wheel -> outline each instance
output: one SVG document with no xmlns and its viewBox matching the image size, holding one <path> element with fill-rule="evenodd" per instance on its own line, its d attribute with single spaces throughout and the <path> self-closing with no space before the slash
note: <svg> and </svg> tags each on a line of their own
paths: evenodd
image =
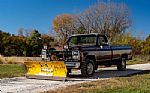
<svg viewBox="0 0 150 93">
<path fill-rule="evenodd" d="M 82 76 L 87 77 L 92 76 L 93 75 L 95 71 L 94 72 L 95 68 L 94 61 L 90 59 L 88 59 L 82 64 L 81 69 Z"/>
<path fill-rule="evenodd" d="M 68 77 L 70 72 L 71 74 L 71 69 L 67 69 L 67 75 Z"/>
<path fill-rule="evenodd" d="M 126 59 L 123 57 L 120 58 L 120 62 L 118 62 L 117 66 L 117 70 L 120 71 L 125 71 L 126 69 Z"/>
</svg>

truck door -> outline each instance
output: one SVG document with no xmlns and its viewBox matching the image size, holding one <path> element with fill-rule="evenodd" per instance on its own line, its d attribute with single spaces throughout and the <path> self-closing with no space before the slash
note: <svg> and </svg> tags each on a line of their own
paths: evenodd
<svg viewBox="0 0 150 93">
<path fill-rule="evenodd" d="M 98 49 L 99 53 L 98 60 L 101 61 L 107 61 L 111 60 L 112 56 L 112 51 L 110 46 L 109 46 L 107 38 L 104 36 L 99 35 L 98 40 Z"/>
</svg>

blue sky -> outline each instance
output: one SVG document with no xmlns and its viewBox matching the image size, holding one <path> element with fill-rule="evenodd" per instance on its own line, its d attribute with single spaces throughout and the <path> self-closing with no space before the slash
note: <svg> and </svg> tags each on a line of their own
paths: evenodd
<svg viewBox="0 0 150 93">
<path fill-rule="evenodd" d="M 52 21 L 57 15 L 65 13 L 69 13 L 71 14 L 78 13 L 83 11 L 90 6 L 96 3 L 99 0 L 0 0 L 0 30 L 2 30 L 6 32 L 9 32 L 13 34 L 17 34 L 19 28 L 23 28 L 27 29 L 34 28 L 39 30 L 41 34 L 42 33 L 48 33 L 50 29 L 52 26 Z M 133 35 L 137 35 L 146 36 L 150 33 L 150 0 L 115 0 L 115 2 L 125 2 L 129 7 L 131 11 L 131 18 L 133 19 L 132 28 Z"/>
</svg>

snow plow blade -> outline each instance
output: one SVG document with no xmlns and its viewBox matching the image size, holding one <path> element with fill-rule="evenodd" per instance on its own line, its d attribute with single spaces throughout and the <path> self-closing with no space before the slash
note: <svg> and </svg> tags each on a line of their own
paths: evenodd
<svg viewBox="0 0 150 93">
<path fill-rule="evenodd" d="M 30 61 L 28 62 L 24 62 L 27 68 L 27 72 L 26 76 L 27 78 L 42 79 L 58 80 L 64 80 L 66 79 L 67 71 L 65 63 L 62 61 L 51 61 L 47 62 L 43 61 L 39 62 Z"/>
</svg>

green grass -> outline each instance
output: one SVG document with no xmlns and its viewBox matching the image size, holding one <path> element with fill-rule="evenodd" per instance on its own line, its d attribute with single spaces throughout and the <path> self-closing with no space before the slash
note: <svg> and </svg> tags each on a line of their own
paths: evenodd
<svg viewBox="0 0 150 93">
<path fill-rule="evenodd" d="M 113 84 L 110 85 L 104 88 L 100 89 L 99 88 L 91 90 L 90 93 L 150 93 L 150 72 L 149 74 L 137 75 L 129 77 L 120 77 L 115 79 L 119 82 L 118 83 L 117 85 Z"/>
<path fill-rule="evenodd" d="M 140 64 L 150 63 L 150 56 L 136 56 L 138 57 L 133 57 L 133 59 L 128 61 L 127 60 L 127 65 Z"/>
<path fill-rule="evenodd" d="M 6 78 L 15 77 L 24 76 L 26 72 L 26 69 L 24 65 L 16 64 L 0 64 L 0 78 Z"/>
</svg>

